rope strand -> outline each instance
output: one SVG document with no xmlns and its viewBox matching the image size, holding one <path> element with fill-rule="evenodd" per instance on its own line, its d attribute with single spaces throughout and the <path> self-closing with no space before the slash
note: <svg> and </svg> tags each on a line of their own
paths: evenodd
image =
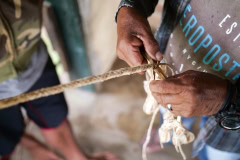
<svg viewBox="0 0 240 160">
<path fill-rule="evenodd" d="M 1 100 L 0 101 L 0 109 L 6 108 L 15 105 L 29 101 L 57 94 L 64 92 L 67 89 L 69 89 L 81 87 L 92 84 L 97 83 L 116 78 L 120 77 L 134 74 L 139 73 L 151 68 L 158 68 L 159 66 L 166 65 L 167 67 L 167 64 L 163 63 L 159 64 L 147 64 L 139 66 L 122 68 L 117 70 L 107 72 L 101 75 L 88 77 L 73 81 L 69 83 L 57 85 L 52 87 L 44 88 L 27 93 L 22 94 L 17 96 Z"/>
</svg>

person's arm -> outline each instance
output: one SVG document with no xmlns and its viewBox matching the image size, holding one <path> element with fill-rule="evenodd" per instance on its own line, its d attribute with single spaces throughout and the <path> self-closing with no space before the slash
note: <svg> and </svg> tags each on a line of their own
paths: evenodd
<svg viewBox="0 0 240 160">
<path fill-rule="evenodd" d="M 118 10 L 115 19 L 116 17 L 116 21 L 117 21 L 117 17 L 119 10 L 123 7 L 135 8 L 136 9 L 146 18 L 150 16 L 153 13 L 158 2 L 158 0 L 121 0 L 121 2 L 120 2 Z"/>
<path fill-rule="evenodd" d="M 218 113 L 221 108 L 224 104 L 226 97 L 227 99 L 228 87 L 228 81 L 213 74 L 197 71 L 189 70 L 187 71 L 167 78 L 167 79 L 159 81 L 152 81 L 150 84 L 150 89 L 152 92 L 152 94 L 158 102 L 158 103 L 167 108 L 168 104 L 171 104 L 172 108 L 171 112 L 176 115 L 185 117 L 202 116 L 209 116 Z"/>
<path fill-rule="evenodd" d="M 119 58 L 127 62 L 131 66 L 141 65 L 145 62 L 140 52 L 140 47 L 144 47 L 145 51 L 155 60 L 161 60 L 162 57 L 159 46 L 153 35 L 149 24 L 146 18 L 153 13 L 156 6 L 158 0 L 122 0 L 120 4 L 119 9 L 116 16 L 117 26 L 118 39 L 117 44 L 117 53 Z"/>
</svg>

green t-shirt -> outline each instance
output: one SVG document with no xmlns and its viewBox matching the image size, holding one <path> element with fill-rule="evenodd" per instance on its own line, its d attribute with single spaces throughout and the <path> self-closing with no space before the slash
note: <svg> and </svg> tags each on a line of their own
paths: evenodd
<svg viewBox="0 0 240 160">
<path fill-rule="evenodd" d="M 43 0 L 2 0 L 0 4 L 0 99 L 7 98 L 18 95 L 22 93 L 27 91 L 38 79 L 41 75 L 46 63 L 48 58 L 47 51 L 43 43 L 41 43 L 40 35 L 41 27 L 41 11 Z"/>
<path fill-rule="evenodd" d="M 42 0 L 3 0 L 0 4 L 0 82 L 17 76 L 19 72 L 24 71 L 30 60 L 32 55 L 36 50 L 38 46 L 40 41 L 41 25 L 41 10 L 43 2 Z"/>
</svg>

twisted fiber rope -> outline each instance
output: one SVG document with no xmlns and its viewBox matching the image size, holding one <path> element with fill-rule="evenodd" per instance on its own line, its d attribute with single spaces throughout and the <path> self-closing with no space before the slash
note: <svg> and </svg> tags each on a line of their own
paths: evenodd
<svg viewBox="0 0 240 160">
<path fill-rule="evenodd" d="M 6 99 L 0 100 L 0 109 L 6 108 L 15 105 L 22 103 L 40 98 L 49 96 L 61 93 L 65 91 L 66 89 L 70 89 L 84 86 L 92 84 L 97 83 L 116 78 L 120 77 L 134 74 L 139 73 L 151 68 L 159 68 L 159 66 L 166 65 L 168 65 L 164 63 L 160 63 L 162 64 L 147 64 L 135 67 L 129 67 L 123 68 L 116 70 L 107 72 L 101 75 L 88 77 L 73 81 L 69 83 L 57 85 L 52 87 L 44 88 L 27 93 L 22 94 L 18 96 L 13 97 Z"/>
<path fill-rule="evenodd" d="M 170 111 L 166 111 L 163 116 L 163 122 L 160 128 L 159 133 L 159 138 L 162 149 L 163 147 L 163 143 L 167 143 L 168 142 L 172 139 L 173 145 L 174 145 L 177 152 L 180 152 L 184 160 L 186 159 L 186 156 L 182 149 L 181 145 L 191 143 L 195 138 L 194 134 L 183 127 L 182 123 L 181 118 L 180 116 L 176 116 L 172 113 Z M 154 122 L 155 118 L 157 114 L 160 110 L 161 105 L 157 105 L 157 106 L 153 103 L 149 103 L 149 99 L 148 98 L 152 96 L 151 92 L 149 88 L 144 87 L 147 94 L 148 95 L 144 105 L 143 109 L 146 114 L 152 114 L 152 118 L 148 129 L 146 138 L 142 148 L 142 158 L 143 160 L 147 160 L 147 147 L 150 141 L 151 137 L 151 132 Z M 160 67 L 152 70 L 154 71 L 152 75 L 151 72 L 153 71 L 148 70 L 146 72 L 149 76 L 149 80 L 147 81 L 156 80 L 163 80 L 167 78 L 166 74 L 167 72 L 167 68 L 171 70 L 172 71 L 172 75 L 174 75 L 174 73 L 172 67 L 166 64 L 166 68 L 162 68 L 162 66 L 158 66 Z M 157 102 L 154 98 L 150 100 Z M 153 62 L 147 61 L 151 64 Z M 157 74 L 157 77 L 153 74 Z M 146 85 L 145 82 L 144 85 Z"/>
</svg>

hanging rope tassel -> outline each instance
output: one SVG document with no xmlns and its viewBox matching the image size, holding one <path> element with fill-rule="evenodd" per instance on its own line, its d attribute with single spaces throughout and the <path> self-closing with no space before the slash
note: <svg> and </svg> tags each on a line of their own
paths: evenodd
<svg viewBox="0 0 240 160">
<path fill-rule="evenodd" d="M 174 145 L 177 152 L 180 152 L 184 160 L 186 159 L 186 156 L 183 151 L 181 145 L 191 143 L 195 138 L 194 134 L 183 127 L 182 123 L 181 118 L 180 116 L 176 116 L 169 111 L 166 111 L 163 116 L 163 123 L 160 128 L 159 131 L 159 138 L 161 147 L 163 148 L 163 143 L 167 143 L 168 142 L 172 139 L 173 145 Z M 167 78 L 166 73 L 169 68 L 174 76 L 173 68 L 168 65 L 164 65 L 166 66 L 159 66 L 159 68 L 154 68 L 156 69 L 151 68 L 146 70 L 146 76 L 147 80 L 145 81 L 144 82 L 144 87 L 146 94 L 147 92 L 147 97 L 143 106 L 143 110 L 146 114 L 151 115 L 152 113 L 152 118 L 149 127 L 147 131 L 147 136 L 144 144 L 142 150 L 142 158 L 143 160 L 147 160 L 147 145 L 149 144 L 151 133 L 155 118 L 157 114 L 160 110 L 161 105 L 156 101 L 152 94 L 150 90 L 150 82 L 154 80 L 162 80 Z M 149 64 L 158 64 L 158 62 L 156 63 L 146 54 L 145 53 L 145 57 Z"/>
</svg>

